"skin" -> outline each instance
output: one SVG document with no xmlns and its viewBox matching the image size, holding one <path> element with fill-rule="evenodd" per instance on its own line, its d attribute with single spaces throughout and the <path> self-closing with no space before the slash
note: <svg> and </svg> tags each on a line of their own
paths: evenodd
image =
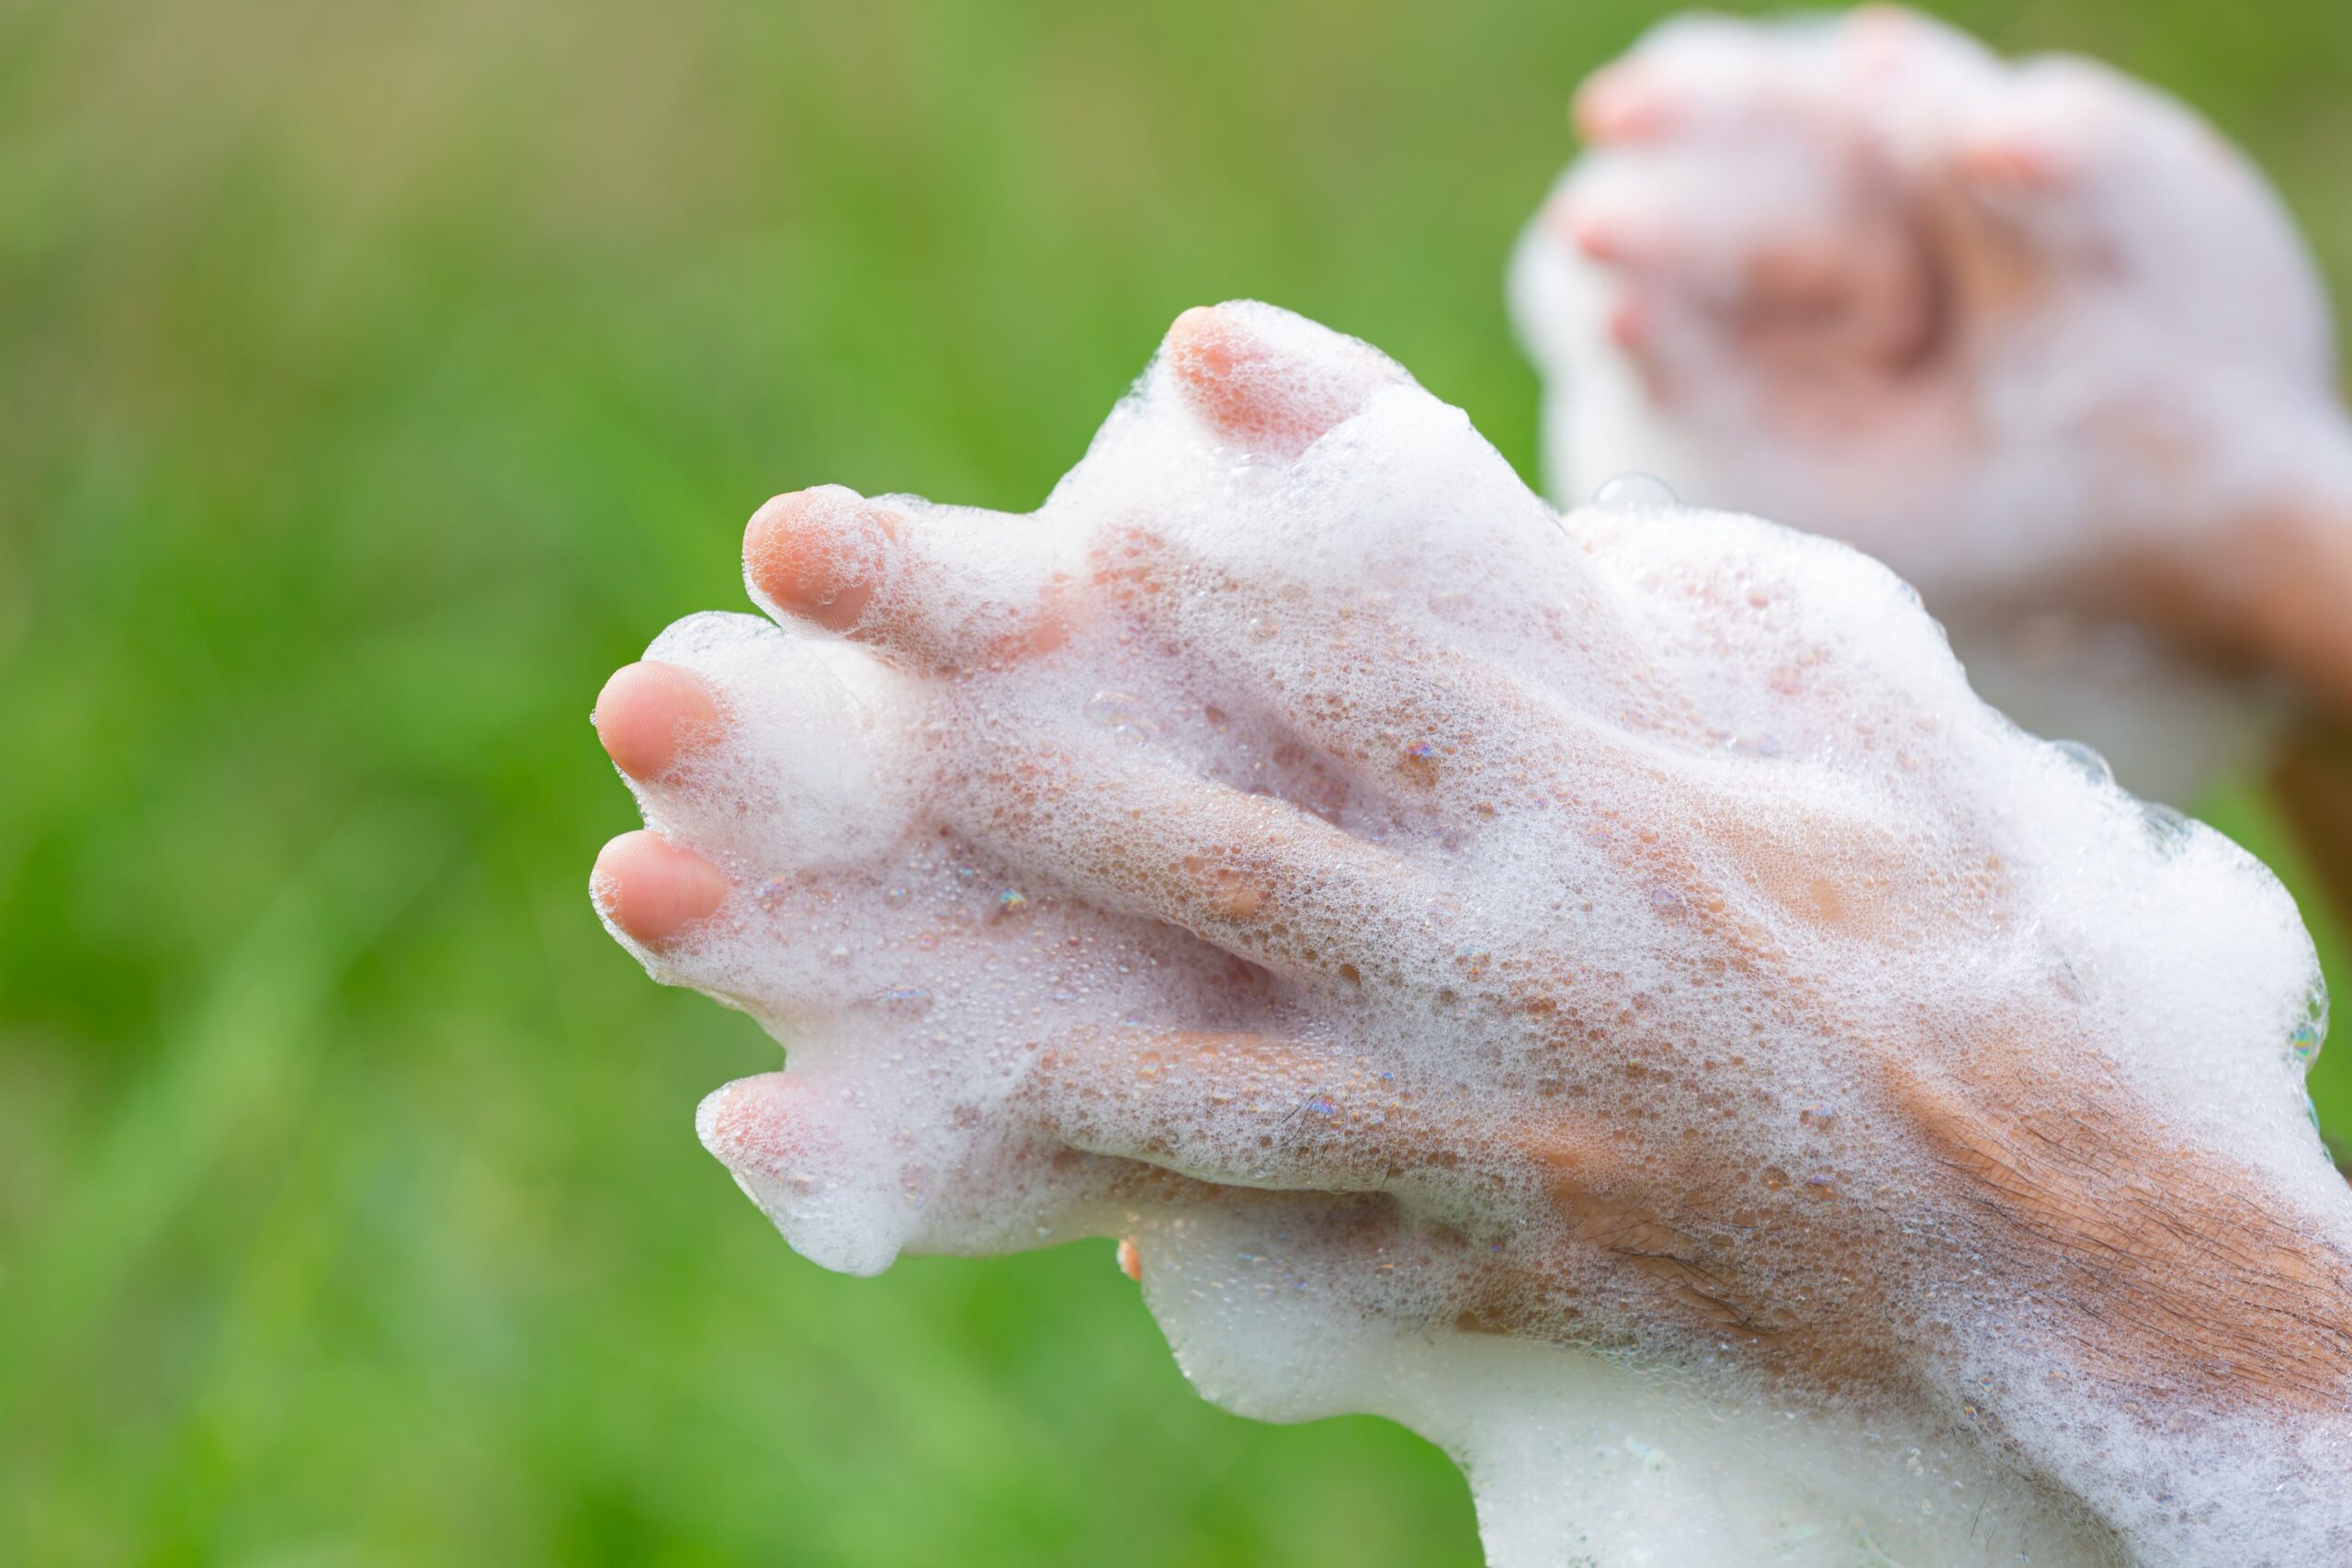
<svg viewBox="0 0 2352 1568">
<path fill-rule="evenodd" d="M 1950 1043 L 1850 1038 L 1875 1075 L 1824 1177 L 1729 1170 L 1672 1130 L 1717 1126 L 1775 1080 L 1736 1053 L 1692 1074 L 1671 1041 L 1623 1024 L 1587 955 L 1540 945 L 1488 952 L 1430 934 L 1419 913 L 1447 892 L 1423 870 L 1286 802 L 1204 781 L 1114 773 L 1037 737 L 995 735 L 946 771 L 971 783 L 945 809 L 955 829 L 1007 864 L 1037 868 L 1099 911 L 1172 926 L 1230 961 L 1347 1009 L 1453 966 L 1452 998 L 1590 1073 L 1503 1123 L 1432 1089 L 1377 1122 L 1347 1122 L 1299 1156 L 1280 1154 L 1272 1116 L 1326 1089 L 1351 1104 L 1365 1066 L 1279 1027 L 1250 1032 L 1076 1031 L 1040 1055 L 1034 1110 L 1079 1201 L 1074 1231 L 1116 1227 L 1139 1206 L 1304 1204 L 1366 1257 L 1434 1247 L 1465 1328 L 1573 1341 L 1602 1324 L 1668 1347 L 1731 1344 L 1770 1378 L 1812 1396 L 1920 1393 L 1951 1376 L 1951 1348 L 1923 1303 L 1935 1284 L 1871 1184 L 1876 1149 L 1932 1161 L 1954 1194 L 1935 1213 L 1944 1236 L 1986 1258 L 1985 1311 L 2032 1295 L 2090 1396 L 2128 1413 L 2176 1407 L 2312 1414 L 2340 1408 L 2352 1381 L 2352 1269 L 2334 1222 L 2288 1213 L 2229 1152 L 2150 1134 L 2164 1118 L 2111 1074 L 2052 1069 L 2038 1045 L 2064 1019 L 2032 1000 L 1970 1022 L 1962 1073 Z M 777 497 L 746 528 L 746 576 L 777 611 L 863 643 L 952 704 L 956 684 L 1062 647 L 1069 626 L 1100 615 L 1180 640 L 1194 617 L 1285 616 L 1329 629 L 1331 656 L 1420 671 L 1370 716 L 1297 693 L 1290 716 L 1303 742 L 1444 820 L 1474 820 L 1504 790 L 1551 802 L 1690 915 L 1691 950 L 1770 999 L 1787 1023 L 1838 1038 L 1837 995 L 1745 911 L 1758 896 L 1793 927 L 1897 944 L 1920 923 L 1997 919 L 1999 874 L 1963 893 L 1916 891 L 1904 849 L 1859 819 L 1774 814 L 1751 797 L 1692 784 L 1657 819 L 1619 814 L 1641 757 L 1575 722 L 1531 723 L 1524 695 L 1495 670 L 1344 613 L 1324 623 L 1287 584 L 1203 577 L 1211 569 L 1141 522 L 1114 534 L 1080 581 L 1055 583 L 1021 624 L 972 649 L 926 615 L 925 566 L 904 518 L 834 489 Z M 1295 450 L 1360 406 L 1388 374 L 1371 361 L 1272 378 L 1250 373 L 1283 352 L 1216 310 L 1180 318 L 1163 352 L 1207 421 L 1254 444 Z M 727 874 L 692 850 L 641 830 L 612 840 L 596 863 L 595 898 L 628 936 L 657 953 L 687 942 L 729 897 Z M 631 778 L 658 783 L 726 732 L 724 704 L 687 670 L 639 662 L 614 674 L 594 716 L 607 754 Z M 1557 1222 L 1546 1249 L 1490 1258 L 1454 1238 L 1399 1235 L 1381 1190 L 1409 1181 L 1543 1191 Z M 720 1144 L 754 1150 L 821 1141 L 824 1130 L 786 1074 L 738 1085 L 713 1113 Z M 1536 739 L 1507 780 L 1366 737 L 1478 731 L 1503 721 Z M 1270 1107 L 1266 1156 L 1193 1145 L 1184 1113 L 1206 1094 Z M 1841 843 L 1855 870 L 1831 884 L 1811 869 L 1819 843 Z M 1120 1262 L 1134 1276 L 1149 1265 L 1129 1240 Z"/>
</svg>

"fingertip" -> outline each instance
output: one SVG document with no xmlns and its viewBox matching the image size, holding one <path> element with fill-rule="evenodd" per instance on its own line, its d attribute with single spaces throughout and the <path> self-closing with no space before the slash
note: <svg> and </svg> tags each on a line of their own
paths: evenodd
<svg viewBox="0 0 2352 1568">
<path fill-rule="evenodd" d="M 2048 190 L 2066 182 L 2072 172 L 2070 161 L 2052 144 L 2012 133 L 1984 130 L 1962 139 L 1951 151 L 1951 166 L 1960 176 L 1976 186 L 2022 190 Z"/>
<path fill-rule="evenodd" d="M 613 839 L 599 854 L 592 878 L 592 895 L 601 913 L 630 939 L 657 951 L 694 924 L 713 915 L 724 901 L 730 886 L 724 872 L 696 852 L 670 844 L 654 831 L 639 829 Z"/>
<path fill-rule="evenodd" d="M 610 677 L 597 697 L 592 719 L 605 750 L 617 766 L 633 779 L 649 782 L 663 775 L 682 757 L 715 739 L 721 721 L 715 695 L 699 676 L 681 667 L 651 660 L 623 666 Z"/>
<path fill-rule="evenodd" d="M 1213 306 L 1190 308 L 1175 320 L 1162 342 L 1162 360 L 1184 398 L 1208 424 L 1225 437 L 1294 457 L 1329 430 L 1356 414 L 1377 389 L 1404 380 L 1403 371 L 1364 345 L 1278 312 L 1252 321 L 1244 307 Z"/>
<path fill-rule="evenodd" d="M 1221 352 L 1232 329 L 1221 307 L 1210 305 L 1190 307 L 1182 311 L 1172 323 L 1166 335 L 1167 344 L 1172 351 Z"/>
<path fill-rule="evenodd" d="M 1668 97 L 1647 79 L 1647 73 L 1623 65 L 1605 68 L 1589 78 L 1571 97 L 1568 120 L 1575 134 L 1589 146 L 1601 146 L 1657 136 L 1670 126 L 1672 118 Z"/>
<path fill-rule="evenodd" d="M 786 1132 L 792 1123 L 793 1086 L 787 1074 L 777 1072 L 753 1076 L 727 1084 L 707 1095 L 696 1109 L 696 1135 L 708 1153 L 733 1170 L 773 1156 L 790 1141 Z"/>
<path fill-rule="evenodd" d="M 887 515 L 847 487 L 827 485 L 779 495 L 760 507 L 746 525 L 742 552 L 746 579 L 755 593 L 775 608 L 834 631 L 849 631 L 862 618 L 873 597 L 890 529 Z"/>
<path fill-rule="evenodd" d="M 1623 301 L 1611 308 L 1607 316 L 1607 328 L 1610 338 L 1620 349 L 1628 353 L 1640 353 L 1650 346 L 1654 334 L 1654 325 L 1650 313 L 1634 301 Z"/>
<path fill-rule="evenodd" d="M 1604 265 L 1619 265 L 1634 260 L 1636 248 L 1623 227 L 1593 214 L 1570 211 L 1565 215 L 1560 227 L 1570 244 L 1587 259 Z"/>
<path fill-rule="evenodd" d="M 1657 240 L 1656 216 L 1628 199 L 1620 184 L 1613 182 L 1575 184 L 1555 195 L 1543 209 L 1541 221 L 1555 242 L 1586 259 L 1606 266 L 1623 266 L 1657 260 L 1664 248 Z"/>
<path fill-rule="evenodd" d="M 1243 363 L 1265 356 L 1262 345 L 1257 344 L 1245 324 L 1233 320 L 1218 306 L 1195 306 L 1182 312 L 1166 333 L 1162 347 L 1179 378 L 1197 399 L 1214 399 L 1225 389 Z"/>
<path fill-rule="evenodd" d="M 1848 39 L 1858 44 L 1872 50 L 1890 51 L 1909 47 L 1925 36 L 1921 17 L 1906 7 L 1879 0 L 1854 7 L 1844 18 Z"/>
</svg>

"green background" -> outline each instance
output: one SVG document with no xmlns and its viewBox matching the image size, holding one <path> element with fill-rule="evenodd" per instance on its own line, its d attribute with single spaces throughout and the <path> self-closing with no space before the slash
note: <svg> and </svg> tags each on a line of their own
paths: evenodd
<svg viewBox="0 0 2352 1568">
<path fill-rule="evenodd" d="M 826 480 L 1019 509 L 1040 500 L 1183 306 L 1236 295 L 1269 298 L 1383 344 L 1526 464 L 1535 389 L 1505 333 L 1498 280 L 1507 243 L 1567 152 L 1566 95 L 1653 14 L 1627 4 L 777 4 L 0 2 L 0 1562 L 1470 1563 L 1476 1550 L 1464 1487 L 1433 1450 L 1368 1419 L 1278 1430 L 1227 1418 L 1190 1395 L 1103 1243 L 1001 1262 L 910 1262 L 876 1281 L 831 1278 L 791 1255 L 692 1138 L 695 1099 L 776 1054 L 743 1018 L 650 985 L 590 918 L 584 879 L 597 844 L 633 819 L 586 721 L 601 679 L 679 614 L 740 604 L 740 522 L 770 491 Z M 1953 8 L 2002 46 L 2084 48 L 2183 94 L 2253 150 L 2288 192 L 2339 290 L 2352 273 L 2352 20 L 2334 3 L 2084 0 Z M 2276 838 L 2251 788 L 2207 811 L 2267 853 Z M 2314 1080 L 2331 1125 L 2352 1131 L 2351 1050 Z"/>
</svg>

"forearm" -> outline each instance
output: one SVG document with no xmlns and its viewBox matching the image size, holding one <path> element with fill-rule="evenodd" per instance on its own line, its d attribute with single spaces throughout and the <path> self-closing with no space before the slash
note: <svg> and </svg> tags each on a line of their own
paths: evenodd
<svg viewBox="0 0 2352 1568">
<path fill-rule="evenodd" d="M 2239 499 L 2227 503 L 2229 521 L 2209 548 L 2183 567 L 2175 589 L 2194 633 L 2216 644 L 2221 651 L 2286 677 L 2303 692 L 2314 708 L 2340 722 L 2352 723 L 2352 418 L 2332 402 L 2273 431 L 2266 459 L 2272 470 L 2250 478 Z"/>
<path fill-rule="evenodd" d="M 2313 494 L 2285 499 L 2254 518 L 2242 536 L 2242 547 L 2253 563 L 2244 625 L 2247 651 L 2262 664 L 2289 677 L 2306 695 L 2315 708 L 2339 723 L 2352 723 L 2352 495 Z"/>
</svg>

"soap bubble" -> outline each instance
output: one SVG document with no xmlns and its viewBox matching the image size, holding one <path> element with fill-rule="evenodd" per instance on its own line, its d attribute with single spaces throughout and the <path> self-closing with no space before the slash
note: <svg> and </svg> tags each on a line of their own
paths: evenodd
<svg viewBox="0 0 2352 1568">
<path fill-rule="evenodd" d="M 2306 994 L 2302 1014 L 2290 1035 L 2290 1051 L 2300 1066 L 2307 1071 L 2317 1060 L 2325 1042 L 2329 1026 L 2330 995 L 2324 977 L 2313 976 Z"/>
<path fill-rule="evenodd" d="M 2095 749 L 2083 742 L 2066 739 L 2050 741 L 2051 749 L 2096 785 L 2105 786 L 2113 783 L 2113 774 L 2104 756 Z"/>
<path fill-rule="evenodd" d="M 1635 472 L 1620 475 L 1605 480 L 1595 489 L 1592 497 L 1592 505 L 1615 510 L 1655 510 L 1671 507 L 1679 503 L 1675 492 L 1664 481 L 1650 474 Z"/>
</svg>

